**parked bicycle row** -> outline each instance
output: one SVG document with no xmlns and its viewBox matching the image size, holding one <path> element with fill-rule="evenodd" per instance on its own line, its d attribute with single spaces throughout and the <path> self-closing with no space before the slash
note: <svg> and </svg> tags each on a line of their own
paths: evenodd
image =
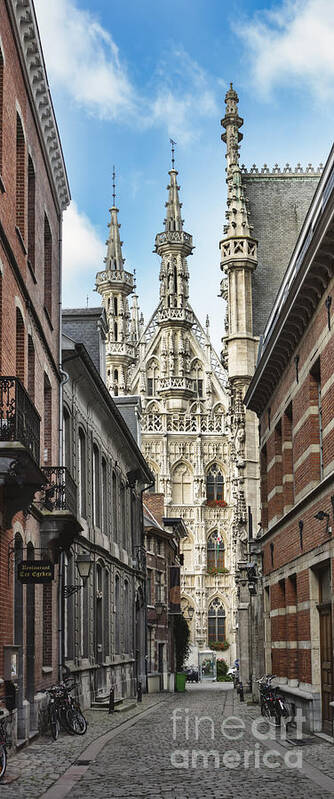
<svg viewBox="0 0 334 799">
<path fill-rule="evenodd" d="M 72 695 L 72 691 L 76 688 L 76 682 L 71 678 L 64 679 L 64 681 L 50 687 L 46 691 L 48 698 L 48 718 L 50 730 L 53 739 L 57 740 L 61 728 L 70 734 L 83 735 L 87 729 L 87 722 L 81 710 L 78 699 Z"/>
</svg>

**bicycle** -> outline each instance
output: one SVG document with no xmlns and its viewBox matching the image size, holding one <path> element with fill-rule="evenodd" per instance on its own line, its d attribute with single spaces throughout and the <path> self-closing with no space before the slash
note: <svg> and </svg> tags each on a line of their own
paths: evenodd
<svg viewBox="0 0 334 799">
<path fill-rule="evenodd" d="M 285 699 L 282 695 L 278 693 L 278 688 L 272 686 L 272 682 L 276 675 L 265 675 L 256 681 L 259 687 L 261 713 L 267 721 L 275 726 L 280 726 L 282 719 L 288 719 L 290 715 Z"/>
<path fill-rule="evenodd" d="M 65 723 L 70 734 L 84 735 L 87 730 L 87 722 L 81 710 L 79 701 L 71 695 L 71 691 L 76 687 L 76 682 L 69 679 L 64 681 L 64 699 L 66 703 L 65 714 Z"/>
<path fill-rule="evenodd" d="M 59 736 L 60 730 L 60 722 L 57 704 L 57 694 L 59 689 L 58 686 L 52 686 L 45 691 L 49 695 L 48 710 L 48 715 L 49 725 L 51 733 L 53 740 L 57 740 Z"/>
<path fill-rule="evenodd" d="M 7 726 L 9 720 L 8 717 L 0 718 L 0 779 L 2 779 L 6 771 L 7 763 L 7 749 L 11 744 L 10 739 L 8 735 Z M 0 711 L 1 715 L 3 715 L 3 711 Z"/>
</svg>

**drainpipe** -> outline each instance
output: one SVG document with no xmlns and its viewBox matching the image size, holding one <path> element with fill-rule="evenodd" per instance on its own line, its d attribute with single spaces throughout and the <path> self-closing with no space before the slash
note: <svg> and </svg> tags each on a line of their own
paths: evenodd
<svg viewBox="0 0 334 799">
<path fill-rule="evenodd" d="M 59 465 L 63 465 L 63 387 L 69 379 L 69 375 L 62 369 L 62 212 L 59 219 L 59 242 L 58 253 L 59 275 L 59 370 L 61 377 L 59 385 Z M 64 623 L 64 552 L 60 550 L 59 557 L 58 586 L 58 679 L 62 682 L 63 670 L 63 647 Z"/>
</svg>

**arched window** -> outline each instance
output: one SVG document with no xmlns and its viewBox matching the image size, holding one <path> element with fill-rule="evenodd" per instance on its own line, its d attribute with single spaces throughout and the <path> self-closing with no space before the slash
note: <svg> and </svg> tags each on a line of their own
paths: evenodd
<svg viewBox="0 0 334 799">
<path fill-rule="evenodd" d="M 22 383 L 24 383 L 25 371 L 25 347 L 24 324 L 22 315 L 20 310 L 16 307 L 16 373 L 17 377 L 21 379 Z"/>
<path fill-rule="evenodd" d="M 24 239 L 25 231 L 25 148 L 25 142 L 23 128 L 19 114 L 17 114 L 16 137 L 16 225 L 23 240 Z"/>
<path fill-rule="evenodd" d="M 115 651 L 118 655 L 120 652 L 120 580 L 118 575 L 116 575 L 115 582 Z"/>
<path fill-rule="evenodd" d="M 225 627 L 225 610 L 222 601 L 217 598 L 209 605 L 208 618 L 208 640 L 209 644 L 216 642 L 223 642 L 226 640 Z"/>
<path fill-rule="evenodd" d="M 44 306 L 51 320 L 52 315 L 52 235 L 46 214 L 44 217 Z"/>
<path fill-rule="evenodd" d="M 125 638 L 124 643 L 124 650 L 127 654 L 130 648 L 129 643 L 130 639 L 129 634 L 129 624 L 130 620 L 129 615 L 129 585 L 127 580 L 125 580 L 124 585 L 124 628 L 125 632 L 124 635 Z"/>
<path fill-rule="evenodd" d="M 71 417 L 69 412 L 65 406 L 63 412 L 63 463 L 69 470 L 71 467 Z"/>
<path fill-rule="evenodd" d="M 80 427 L 79 431 L 78 464 L 78 475 L 79 497 L 79 512 L 82 517 L 86 519 L 86 438 L 84 432 Z"/>
<path fill-rule="evenodd" d="M 102 474 L 102 478 L 101 489 L 102 487 L 101 496 L 101 513 L 102 529 L 104 533 L 107 533 L 108 518 L 107 507 L 107 466 L 106 461 L 104 457 L 102 457 L 101 468 Z"/>
<path fill-rule="evenodd" d="M 114 369 L 114 381 L 113 392 L 116 397 L 118 394 L 118 380 L 119 376 L 118 369 Z"/>
<path fill-rule="evenodd" d="M 33 582 L 26 585 L 26 661 L 25 665 L 27 698 L 33 702 L 35 682 L 34 680 L 35 664 L 35 586 Z M 31 561 L 35 561 L 34 551 L 34 547 L 31 542 L 27 544 L 27 560 Z"/>
<path fill-rule="evenodd" d="M 207 474 L 206 487 L 207 501 L 220 501 L 224 499 L 224 481 L 222 472 L 218 464 L 212 464 Z"/>
<path fill-rule="evenodd" d="M 104 574 L 104 631 L 104 653 L 106 657 L 110 652 L 110 633 L 109 635 L 110 627 L 110 619 L 109 596 L 109 581 L 110 577 L 108 569 L 105 569 Z"/>
<path fill-rule="evenodd" d="M 100 507 L 99 496 L 100 486 L 99 463 L 100 462 L 98 446 L 94 443 L 93 450 L 93 460 L 92 464 L 93 470 L 93 479 L 92 483 L 93 497 L 93 522 L 95 526 L 100 527 Z"/>
<path fill-rule="evenodd" d="M 118 509 L 118 498 L 117 483 L 117 479 L 115 471 L 113 471 L 112 478 L 112 532 L 114 541 L 117 541 L 117 531 Z"/>
<path fill-rule="evenodd" d="M 174 504 L 191 504 L 192 500 L 192 476 L 188 467 L 185 463 L 180 463 L 175 469 L 173 473 L 172 487 L 173 501 Z"/>
<path fill-rule="evenodd" d="M 156 361 L 152 361 L 148 366 L 147 377 L 147 396 L 156 396 L 158 392 L 158 366 Z"/>
<path fill-rule="evenodd" d="M 28 392 L 33 403 L 35 399 L 35 350 L 32 337 L 28 334 Z"/>
<path fill-rule="evenodd" d="M 220 534 L 216 531 L 209 536 L 207 544 L 207 568 L 208 572 L 213 571 L 221 572 L 225 567 L 225 549 L 223 540 Z"/>
<path fill-rule="evenodd" d="M 33 271 L 35 271 L 35 173 L 33 163 L 31 157 L 28 155 L 28 260 Z"/>
<path fill-rule="evenodd" d="M 52 464 L 52 416 L 53 418 L 52 409 L 52 390 L 50 381 L 46 373 L 44 373 L 44 464 L 51 466 Z"/>
</svg>

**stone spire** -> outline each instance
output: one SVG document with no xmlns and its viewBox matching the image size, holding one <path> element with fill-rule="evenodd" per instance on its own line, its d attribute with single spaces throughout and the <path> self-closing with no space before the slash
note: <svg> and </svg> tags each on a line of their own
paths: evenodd
<svg viewBox="0 0 334 799">
<path fill-rule="evenodd" d="M 130 327 L 130 331 L 131 339 L 134 344 L 137 344 L 140 338 L 142 326 L 140 318 L 140 310 L 138 300 L 138 296 L 136 290 L 136 282 L 134 282 L 134 287 L 133 291 L 132 300 L 131 312 Z M 136 280 L 136 275 L 134 269 L 134 281 Z"/>
<path fill-rule="evenodd" d="M 105 259 L 105 270 L 96 274 L 96 289 L 101 294 L 103 304 L 105 308 L 108 322 L 108 332 L 106 352 L 107 386 L 111 393 L 115 395 L 128 393 L 129 387 L 128 373 L 130 366 L 134 363 L 136 355 L 129 323 L 130 317 L 128 295 L 132 293 L 134 285 L 133 274 L 124 270 L 125 259 L 122 254 L 122 243 L 119 235 L 118 210 L 116 206 L 115 183 L 115 171 L 113 167 L 113 204 L 110 210 L 111 216 L 109 227 L 109 234 L 107 242 L 107 253 Z"/>
<path fill-rule="evenodd" d="M 118 214 L 119 210 L 116 206 L 115 175 L 115 167 L 113 167 L 113 205 L 109 210 L 111 217 L 109 225 L 109 234 L 107 242 L 107 252 L 105 262 L 108 269 L 117 270 L 123 270 L 125 261 L 122 255 L 122 245 L 123 243 L 120 239 L 119 231 L 121 226 L 118 222 Z"/>
<path fill-rule="evenodd" d="M 222 140 L 226 143 L 227 175 L 227 185 L 228 189 L 226 217 L 228 222 L 224 229 L 225 234 L 233 236 L 251 236 L 251 226 L 249 221 L 248 206 L 248 201 L 246 197 L 242 183 L 241 171 L 239 161 L 239 142 L 242 140 L 243 136 L 239 129 L 243 124 L 243 120 L 238 113 L 238 106 L 239 98 L 231 83 L 225 97 L 226 109 L 225 117 L 221 121 L 221 125 L 227 130 L 221 136 Z"/>
<path fill-rule="evenodd" d="M 186 310 L 189 292 L 188 284 L 189 276 L 186 257 L 191 254 L 193 249 L 192 236 L 183 230 L 183 221 L 181 215 L 181 204 L 179 198 L 179 186 L 177 182 L 177 172 L 174 161 L 174 143 L 171 139 L 172 147 L 172 167 L 169 172 L 170 180 L 168 187 L 168 199 L 165 205 L 166 209 L 166 217 L 164 221 L 165 232 L 157 234 L 155 241 L 155 252 L 161 257 L 160 280 L 160 292 L 161 308 L 165 310 L 164 318 L 176 315 L 170 313 L 172 309 L 180 311 L 179 318 L 186 316 Z"/>
</svg>

